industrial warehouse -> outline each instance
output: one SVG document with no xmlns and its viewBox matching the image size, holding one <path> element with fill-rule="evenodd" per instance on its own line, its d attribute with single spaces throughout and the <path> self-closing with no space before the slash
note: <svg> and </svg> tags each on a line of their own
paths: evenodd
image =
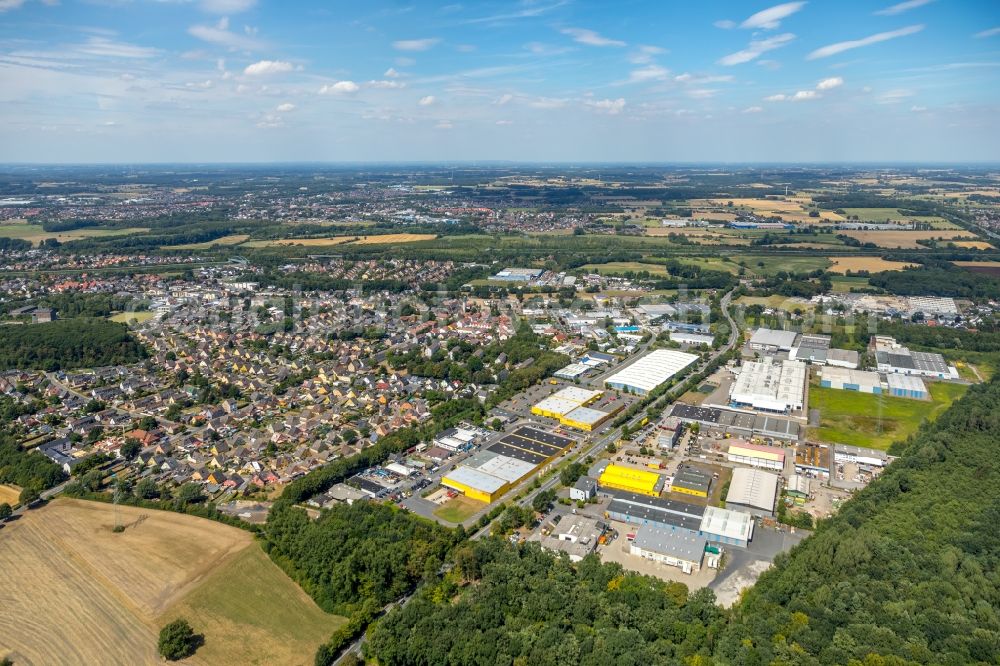
<svg viewBox="0 0 1000 666">
<path fill-rule="evenodd" d="M 728 449 L 728 460 L 731 462 L 780 471 L 784 468 L 785 451 L 781 448 L 753 444 L 744 440 L 732 440 Z"/>
<path fill-rule="evenodd" d="M 640 395 L 645 395 L 669 380 L 698 359 L 697 355 L 671 350 L 660 349 L 649 353 L 625 368 L 605 379 L 605 387 L 612 389 L 619 390 Z"/>
<path fill-rule="evenodd" d="M 735 468 L 732 475 L 728 492 L 725 500 L 727 508 L 737 509 L 759 517 L 774 517 L 775 504 L 778 493 L 779 475 L 759 469 Z"/>
<path fill-rule="evenodd" d="M 760 436 L 792 441 L 800 440 L 801 426 L 797 423 L 788 419 L 767 415 L 722 408 L 694 406 L 683 403 L 676 403 L 672 406 L 670 415 L 685 423 L 695 424 L 725 433 L 745 437 Z"/>
<path fill-rule="evenodd" d="M 837 367 L 825 367 L 820 374 L 820 387 L 876 394 L 882 394 L 881 376 L 876 372 L 856 370 Z"/>
<path fill-rule="evenodd" d="M 574 444 L 574 440 L 530 427 L 522 427 L 503 437 L 497 442 L 448 473 L 441 481 L 441 485 L 463 493 L 469 498 L 488 503 L 492 502 L 540 467 L 548 463 Z"/>
<path fill-rule="evenodd" d="M 880 372 L 922 376 L 943 379 L 959 379 L 957 368 L 949 366 L 941 354 L 924 352 L 911 351 L 907 348 L 900 345 L 894 338 L 886 336 L 872 336 L 869 345 L 869 350 L 874 353 L 877 364 L 877 368 Z"/>
<path fill-rule="evenodd" d="M 659 496 L 663 488 L 663 477 L 656 473 L 644 470 L 638 470 L 614 464 L 609 464 L 600 475 L 599 482 L 602 488 L 608 488 L 655 497 Z"/>
<path fill-rule="evenodd" d="M 730 391 L 730 400 L 734 405 L 750 407 L 757 410 L 780 413 L 786 413 L 803 410 L 807 369 L 806 364 L 800 361 L 774 361 L 768 359 L 760 361 L 745 361 Z"/>
<path fill-rule="evenodd" d="M 753 536 L 754 520 L 750 514 L 716 507 L 709 507 L 676 500 L 653 497 L 602 487 L 601 494 L 611 498 L 605 517 L 612 520 L 642 527 L 651 527 L 667 532 L 675 538 L 701 537 L 712 543 L 747 547 Z"/>
<path fill-rule="evenodd" d="M 589 432 L 598 427 L 623 407 L 622 402 L 613 411 L 605 411 L 586 407 L 604 394 L 600 391 L 583 389 L 576 387 L 567 387 L 550 396 L 546 397 L 531 408 L 531 412 L 536 415 L 556 419 L 562 425 Z"/>
</svg>

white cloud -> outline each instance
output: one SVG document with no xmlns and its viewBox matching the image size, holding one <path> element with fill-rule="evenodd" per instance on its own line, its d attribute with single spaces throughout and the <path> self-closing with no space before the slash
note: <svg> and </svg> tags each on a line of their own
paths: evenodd
<svg viewBox="0 0 1000 666">
<path fill-rule="evenodd" d="M 572 37 L 575 42 L 587 45 L 600 47 L 611 46 L 624 46 L 627 44 L 623 41 L 607 38 L 602 36 L 595 31 L 581 28 L 565 28 L 560 31 L 561 33 Z"/>
<path fill-rule="evenodd" d="M 232 49 L 247 50 L 256 50 L 262 46 L 261 42 L 254 38 L 229 31 L 229 20 L 224 17 L 215 26 L 205 25 L 193 25 L 188 30 L 189 34 L 203 41 Z"/>
<path fill-rule="evenodd" d="M 773 102 L 788 101 L 804 101 L 816 99 L 822 97 L 821 92 L 832 90 L 841 86 L 844 82 L 843 77 L 831 77 L 818 82 L 814 90 L 801 90 L 791 95 L 786 95 L 781 93 L 769 96 L 764 98 L 765 101 Z"/>
<path fill-rule="evenodd" d="M 513 100 L 513 95 L 509 94 L 504 94 L 495 101 L 495 104 L 499 106 L 505 105 Z"/>
<path fill-rule="evenodd" d="M 919 113 L 927 111 L 927 107 L 915 105 L 911 107 L 910 111 L 915 113 Z"/>
<path fill-rule="evenodd" d="M 225 15 L 230 15 L 244 12 L 252 8 L 256 5 L 256 0 L 201 0 L 200 7 L 204 12 Z"/>
<path fill-rule="evenodd" d="M 529 102 L 528 105 L 533 108 L 542 109 L 556 109 L 565 107 L 570 100 L 557 98 L 539 97 Z"/>
<path fill-rule="evenodd" d="M 436 103 L 436 98 L 432 95 L 422 97 L 418 102 L 418 105 L 423 106 L 430 106 Z"/>
<path fill-rule="evenodd" d="M 514 124 L 513 121 L 509 120 L 498 120 L 494 123 L 499 126 L 508 126 Z"/>
<path fill-rule="evenodd" d="M 626 104 L 626 100 L 622 97 L 617 99 L 604 99 L 596 101 L 585 101 L 586 105 L 597 110 L 597 111 L 611 115 L 616 115 L 622 112 Z"/>
<path fill-rule="evenodd" d="M 258 128 L 263 128 L 267 129 L 274 128 L 279 128 L 284 126 L 284 121 L 282 117 L 274 114 L 265 114 L 256 124 Z"/>
<path fill-rule="evenodd" d="M 875 12 L 874 15 L 891 16 L 903 13 L 911 9 L 914 9 L 928 4 L 934 0 L 907 0 Z"/>
<path fill-rule="evenodd" d="M 726 82 L 732 82 L 735 78 L 731 75 L 693 75 L 686 72 L 674 77 L 675 82 L 690 84 L 702 84 Z"/>
<path fill-rule="evenodd" d="M 366 85 L 371 88 L 380 89 L 399 89 L 403 88 L 407 85 L 401 81 L 391 80 L 370 80 Z"/>
<path fill-rule="evenodd" d="M 281 104 L 276 107 L 276 111 L 283 113 L 287 113 L 295 110 L 296 106 L 294 104 L 285 102 Z"/>
<path fill-rule="evenodd" d="M 713 24 L 716 28 L 723 29 L 727 30 L 735 28 L 737 25 L 735 21 L 730 20 L 726 19 L 727 20 L 719 20 L 714 22 Z"/>
<path fill-rule="evenodd" d="M 454 127 L 451 121 L 447 120 L 440 120 L 435 126 L 436 129 L 451 129 Z"/>
<path fill-rule="evenodd" d="M 280 61 L 262 60 L 247 66 L 244 70 L 244 74 L 248 76 L 266 76 L 290 72 L 294 70 L 294 66 L 290 63 L 286 61 Z"/>
<path fill-rule="evenodd" d="M 467 44 L 461 44 L 456 46 L 456 50 L 462 53 L 469 53 L 474 52 L 478 49 L 475 45 Z"/>
<path fill-rule="evenodd" d="M 763 108 L 759 106 L 751 106 L 743 109 L 742 113 L 746 114 L 759 113 L 763 111 Z"/>
<path fill-rule="evenodd" d="M 815 50 L 806 57 L 810 60 L 828 57 L 849 50 L 874 44 L 917 33 L 923 30 L 924 25 L 912 25 L 897 30 L 879 33 L 860 39 L 841 42 L 825 46 Z"/>
<path fill-rule="evenodd" d="M 880 104 L 894 104 L 902 102 L 905 99 L 913 96 L 914 94 L 913 90 L 903 89 L 893 89 L 882 93 L 878 96 L 876 101 Z"/>
<path fill-rule="evenodd" d="M 705 99 L 713 97 L 718 91 L 713 89 L 692 89 L 687 92 L 688 96 L 694 99 Z"/>
<path fill-rule="evenodd" d="M 780 22 L 784 19 L 800 10 L 806 3 L 804 2 L 790 2 L 771 7 L 754 14 L 740 24 L 740 28 L 751 29 L 774 29 L 780 26 Z"/>
<path fill-rule="evenodd" d="M 641 45 L 636 53 L 630 56 L 630 61 L 634 64 L 647 64 L 653 61 L 654 56 L 664 54 L 666 50 L 660 47 L 647 45 Z"/>
<path fill-rule="evenodd" d="M 126 43 L 115 42 L 102 37 L 91 37 L 87 42 L 76 49 L 80 52 L 92 56 L 138 59 L 152 58 L 158 54 L 159 50 L 155 48 L 138 46 Z"/>
<path fill-rule="evenodd" d="M 392 45 L 396 50 L 412 52 L 426 51 L 441 41 L 437 38 L 425 38 L 423 39 L 401 40 L 394 41 Z"/>
<path fill-rule="evenodd" d="M 1000 34 L 1000 26 L 990 29 L 984 30 L 975 34 L 974 36 L 979 39 L 992 37 Z"/>
<path fill-rule="evenodd" d="M 23 5 L 25 0 L 0 0 L 0 13 L 19 8 Z"/>
<path fill-rule="evenodd" d="M 752 40 L 746 49 L 725 56 L 718 61 L 719 64 L 726 66 L 741 64 L 754 60 L 764 53 L 784 46 L 795 39 L 795 35 L 790 33 L 785 33 L 760 40 Z"/>
<path fill-rule="evenodd" d="M 656 64 L 633 70 L 630 74 L 628 83 L 641 83 L 651 81 L 661 81 L 665 79 L 669 76 L 669 70 Z"/>
<path fill-rule="evenodd" d="M 384 72 L 383 76 L 387 78 L 396 78 L 400 77 L 400 73 L 394 68 L 390 67 Z"/>
<path fill-rule="evenodd" d="M 343 80 L 331 84 L 327 84 L 321 87 L 318 94 L 348 94 L 357 92 L 359 90 L 359 86 L 354 82 L 349 80 Z"/>
</svg>

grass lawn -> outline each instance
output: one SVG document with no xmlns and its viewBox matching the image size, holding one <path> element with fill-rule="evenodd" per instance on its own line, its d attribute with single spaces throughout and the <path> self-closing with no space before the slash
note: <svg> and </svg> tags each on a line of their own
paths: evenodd
<svg viewBox="0 0 1000 666">
<path fill-rule="evenodd" d="M 824 442 L 845 444 L 885 450 L 895 441 L 904 439 L 916 431 L 924 420 L 933 420 L 957 399 L 969 388 L 965 385 L 940 382 L 926 382 L 932 399 L 925 401 L 811 386 L 809 390 L 809 409 L 818 408 L 821 413 L 821 426 L 814 429 L 813 435 Z M 881 424 L 878 418 L 881 404 Z"/>
<path fill-rule="evenodd" d="M 832 288 L 833 292 L 840 293 L 850 293 L 852 288 L 865 288 L 870 286 L 868 277 L 844 277 L 836 277 L 831 279 Z"/>
<path fill-rule="evenodd" d="M 458 524 L 463 522 L 474 515 L 486 506 L 482 503 L 466 497 L 463 495 L 459 495 L 446 502 L 433 512 L 435 516 L 452 523 Z"/>
<path fill-rule="evenodd" d="M 123 312 L 115 314 L 109 317 L 110 321 L 129 324 L 133 319 L 138 323 L 142 323 L 151 319 L 157 314 L 152 311 L 136 311 L 134 312 Z"/>
<path fill-rule="evenodd" d="M 232 234 L 209 241 L 204 242 L 162 246 L 161 249 L 170 250 L 189 250 L 208 249 L 216 245 L 237 245 L 249 239 L 249 234 Z"/>
<path fill-rule="evenodd" d="M 847 216 L 857 216 L 862 222 L 882 222 L 886 220 L 908 220 L 910 218 L 900 213 L 899 209 L 893 208 L 845 208 L 844 210 Z"/>
<path fill-rule="evenodd" d="M 205 634 L 205 644 L 197 651 L 197 659 L 208 664 L 301 664 L 339 627 L 346 622 L 346 618 L 325 613 L 283 572 L 270 560 L 257 544 L 251 544 L 225 565 L 210 574 L 206 580 L 166 613 L 161 625 L 181 616 L 188 620 L 197 633 Z"/>
<path fill-rule="evenodd" d="M 781 271 L 800 272 L 810 272 L 815 270 L 828 268 L 831 263 L 828 258 L 820 255 L 812 256 L 751 255 L 737 255 L 732 258 L 737 262 L 744 261 L 747 265 L 749 270 L 755 273 L 767 275 L 775 274 Z"/>
</svg>

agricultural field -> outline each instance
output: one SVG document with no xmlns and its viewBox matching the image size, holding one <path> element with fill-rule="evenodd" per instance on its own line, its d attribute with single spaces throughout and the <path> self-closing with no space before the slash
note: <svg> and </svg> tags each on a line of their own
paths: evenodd
<svg viewBox="0 0 1000 666">
<path fill-rule="evenodd" d="M 134 320 L 137 323 L 142 323 L 148 321 L 157 315 L 154 311 L 146 311 L 124 312 L 115 314 L 109 317 L 109 320 L 120 323 L 124 323 L 128 324 Z"/>
<path fill-rule="evenodd" d="M 831 279 L 832 291 L 836 293 L 849 293 L 854 289 L 862 289 L 871 285 L 867 277 L 855 277 L 835 277 Z"/>
<path fill-rule="evenodd" d="M 820 409 L 821 418 L 820 427 L 811 429 L 814 437 L 824 442 L 845 444 L 885 450 L 895 441 L 903 439 L 916 431 L 924 420 L 933 420 L 966 392 L 968 385 L 940 382 L 926 382 L 932 400 L 927 401 L 870 394 L 820 387 L 815 385 L 809 386 L 809 409 Z"/>
<path fill-rule="evenodd" d="M 1000 261 L 982 260 L 977 261 L 953 261 L 952 263 L 957 266 L 974 271 L 997 274 L 1000 274 Z"/>
<path fill-rule="evenodd" d="M 978 237 L 971 232 L 963 230 L 943 231 L 930 230 L 926 231 L 913 230 L 895 231 L 873 231 L 845 230 L 840 233 L 864 243 L 873 243 L 880 247 L 911 249 L 923 247 L 916 241 L 935 239 L 944 244 L 953 239 L 974 239 Z"/>
<path fill-rule="evenodd" d="M 601 264 L 588 264 L 581 267 L 581 270 L 588 272 L 598 272 L 603 275 L 607 275 L 616 273 L 649 271 L 650 275 L 666 276 L 668 273 L 665 266 L 660 264 L 650 264 L 638 262 L 609 262 Z"/>
<path fill-rule="evenodd" d="M 217 245 L 230 246 L 237 245 L 246 241 L 249 239 L 249 234 L 230 234 L 232 235 L 223 236 L 214 240 L 205 242 L 174 245 L 161 246 L 161 249 L 168 250 L 193 250 L 208 249 Z"/>
<path fill-rule="evenodd" d="M 840 257 L 829 257 L 832 263 L 828 270 L 834 273 L 845 274 L 849 272 L 867 271 L 871 273 L 902 270 L 913 266 L 916 264 L 894 261 L 888 261 L 878 257 L 852 256 L 844 256 Z"/>
<path fill-rule="evenodd" d="M 646 235 L 652 237 L 666 237 L 673 234 L 690 238 L 692 242 L 704 245 L 749 245 L 751 241 L 748 237 L 739 236 L 725 232 L 729 230 L 701 228 L 687 228 L 651 227 L 646 230 Z"/>
<path fill-rule="evenodd" d="M 954 243 L 957 247 L 969 249 L 975 249 L 990 250 L 994 249 L 994 246 L 985 241 L 955 241 Z"/>
<path fill-rule="evenodd" d="M 343 619 L 328 615 L 329 623 L 320 630 L 317 613 L 322 613 L 262 552 L 256 564 L 247 550 L 259 550 L 248 532 L 196 517 L 133 507 L 118 507 L 124 532 L 114 534 L 115 506 L 79 500 L 57 499 L 0 530 L 0 569 L 5 572 L 4 606 L 6 619 L 0 637 L 0 654 L 10 654 L 14 663 L 147 664 L 161 663 L 156 653 L 156 638 L 160 625 L 184 612 L 206 643 L 187 664 L 254 664 L 231 641 L 247 636 L 255 639 L 247 645 L 259 663 L 298 663 L 302 659 L 288 659 L 287 647 L 277 644 L 295 637 L 277 630 L 282 623 L 302 625 L 298 638 L 312 647 L 303 653 L 309 655 Z M 257 604 L 240 606 L 236 598 L 249 595 L 251 586 L 258 590 Z M 217 615 L 212 623 L 195 613 L 207 608 Z M 261 579 L 247 582 L 240 574 L 252 569 Z"/>
<path fill-rule="evenodd" d="M 463 495 L 459 495 L 444 503 L 437 509 L 433 512 L 435 516 L 454 524 L 460 524 L 471 517 L 484 508 L 484 504 L 468 498 Z"/>
<path fill-rule="evenodd" d="M 5 237 L 26 240 L 37 246 L 44 240 L 54 238 L 61 242 L 65 242 L 84 238 L 118 236 L 130 235 L 150 231 L 145 227 L 133 227 L 117 229 L 86 228 L 60 232 L 46 232 L 41 225 L 14 222 L 10 223 L 0 224 L 0 237 Z"/>
<path fill-rule="evenodd" d="M 422 241 L 433 240 L 437 238 L 437 234 L 403 233 L 395 233 L 380 235 L 364 236 L 357 240 L 352 244 L 357 245 L 384 244 L 399 243 L 409 243 Z"/>
<path fill-rule="evenodd" d="M 264 247 L 287 246 L 319 247 L 326 246 L 335 246 L 351 242 L 357 239 L 357 236 L 329 236 L 331 237 L 309 238 L 296 238 L 248 241 L 243 244 L 246 247 L 251 247 L 255 248 Z"/>
<path fill-rule="evenodd" d="M 178 618 L 184 618 L 206 636 L 206 643 L 197 653 L 198 659 L 207 664 L 260 665 L 306 663 L 317 647 L 345 622 L 346 618 L 325 613 L 282 571 L 267 556 L 259 546 L 251 545 L 240 552 L 228 563 L 207 576 L 199 586 L 182 599 L 159 619 L 161 625 Z"/>
<path fill-rule="evenodd" d="M 745 263 L 751 272 L 757 274 L 772 275 L 782 271 L 801 272 L 810 272 L 815 270 L 826 269 L 830 264 L 830 260 L 823 256 L 792 256 L 770 255 L 739 255 L 732 257 L 735 261 Z"/>
<path fill-rule="evenodd" d="M 709 200 L 709 205 L 728 208 L 728 202 L 732 201 L 735 208 L 747 209 L 754 214 L 765 216 L 772 216 L 777 215 L 788 221 L 798 222 L 817 223 L 823 221 L 839 221 L 844 220 L 842 216 L 832 211 L 819 211 L 819 217 L 809 217 L 808 203 L 800 197 L 790 197 L 786 199 L 738 198 L 723 200 Z"/>
<path fill-rule="evenodd" d="M 6 503 L 12 506 L 19 504 L 19 499 L 21 488 L 13 485 L 0 484 L 0 504 Z"/>
</svg>

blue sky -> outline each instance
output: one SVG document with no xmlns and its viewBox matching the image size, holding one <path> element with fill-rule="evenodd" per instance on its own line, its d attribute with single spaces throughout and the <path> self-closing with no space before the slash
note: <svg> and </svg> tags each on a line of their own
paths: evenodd
<svg viewBox="0 0 1000 666">
<path fill-rule="evenodd" d="M 1000 161 L 1000 3 L 996 0 L 733 2 L 535 0 L 486 2 L 195 0 L 0 0 L 0 161 L 43 162 L 497 160 L 534 161 Z"/>
</svg>

